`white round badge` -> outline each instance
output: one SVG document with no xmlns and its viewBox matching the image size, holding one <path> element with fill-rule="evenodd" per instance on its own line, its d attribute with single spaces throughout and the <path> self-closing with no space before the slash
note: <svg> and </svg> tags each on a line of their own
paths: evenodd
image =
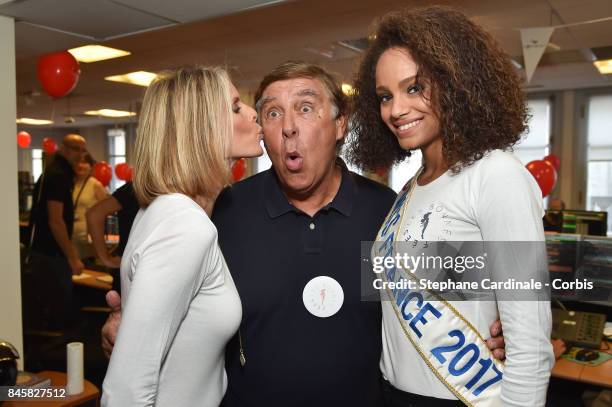
<svg viewBox="0 0 612 407">
<path fill-rule="evenodd" d="M 333 278 L 326 276 L 318 276 L 309 281 L 305 286 L 303 292 L 303 302 L 307 310 L 313 315 L 322 318 L 330 317 L 338 312 L 342 306 L 344 299 L 344 294 L 341 285 Z"/>
</svg>

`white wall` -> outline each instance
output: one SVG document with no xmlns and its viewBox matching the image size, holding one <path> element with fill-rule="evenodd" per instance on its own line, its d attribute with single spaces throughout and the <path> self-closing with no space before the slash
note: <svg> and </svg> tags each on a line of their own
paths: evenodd
<svg viewBox="0 0 612 407">
<path fill-rule="evenodd" d="M 22 320 L 21 305 L 20 267 L 19 244 L 17 175 L 16 112 L 15 38 L 14 20 L 0 15 L 0 135 L 0 162 L 2 162 L 2 171 L 0 171 L 0 189 L 3 195 L 0 201 L 0 246 L 2 250 L 0 260 L 0 337 L 14 345 L 23 358 Z M 20 368 L 23 368 L 23 360 L 20 360 Z"/>
</svg>

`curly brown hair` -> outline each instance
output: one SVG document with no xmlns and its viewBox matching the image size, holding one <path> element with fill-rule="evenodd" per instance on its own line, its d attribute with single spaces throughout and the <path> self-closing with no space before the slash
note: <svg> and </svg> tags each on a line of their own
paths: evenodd
<svg viewBox="0 0 612 407">
<path fill-rule="evenodd" d="M 462 13 L 449 7 L 433 6 L 424 8 L 406 9 L 386 14 L 378 21 L 373 38 L 361 62 L 356 78 L 350 143 L 348 149 L 348 158 L 356 165 L 371 171 L 381 168 L 386 168 L 405 159 L 411 153 L 401 148 L 396 138 L 383 122 L 380 115 L 380 105 L 375 91 L 376 85 L 375 76 L 377 61 L 387 49 L 396 47 L 408 50 L 419 67 L 418 79 L 431 85 L 431 104 L 440 122 L 444 158 L 454 172 L 479 160 L 485 153 L 494 149 L 508 149 L 517 142 L 527 127 L 528 115 L 520 79 L 509 58 L 489 33 L 471 21 Z"/>
</svg>

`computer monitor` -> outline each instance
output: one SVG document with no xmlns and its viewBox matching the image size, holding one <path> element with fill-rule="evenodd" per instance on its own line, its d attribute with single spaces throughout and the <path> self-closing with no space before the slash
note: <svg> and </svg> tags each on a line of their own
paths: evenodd
<svg viewBox="0 0 612 407">
<path fill-rule="evenodd" d="M 587 279 L 593 283 L 593 288 L 588 294 L 591 300 L 595 301 L 612 303 L 612 238 L 608 238 L 589 236 L 583 236 L 580 246 L 581 246 L 580 255 L 578 262 L 578 269 L 580 272 L 580 278 Z"/>
<path fill-rule="evenodd" d="M 561 210 L 562 224 L 561 232 L 566 233 L 574 233 L 582 235 L 602 236 L 606 236 L 607 232 L 607 212 L 602 212 L 578 210 Z"/>
<path fill-rule="evenodd" d="M 548 258 L 548 265 L 551 281 L 556 280 L 563 282 L 582 281 L 586 280 L 593 285 L 587 289 L 577 289 L 571 286 L 558 286 L 552 290 L 552 297 L 560 300 L 581 301 L 592 301 L 612 305 L 612 238 L 593 236 L 586 236 L 575 234 L 564 234 L 547 232 L 545 236 Z"/>
<path fill-rule="evenodd" d="M 548 265 L 551 281 L 556 279 L 565 282 L 570 282 L 575 280 L 578 267 L 578 263 L 581 235 L 555 233 L 547 232 L 545 236 L 548 259 Z M 567 288 L 569 289 L 553 290 L 552 294 L 555 298 L 562 299 L 576 299 L 576 290 Z"/>
</svg>

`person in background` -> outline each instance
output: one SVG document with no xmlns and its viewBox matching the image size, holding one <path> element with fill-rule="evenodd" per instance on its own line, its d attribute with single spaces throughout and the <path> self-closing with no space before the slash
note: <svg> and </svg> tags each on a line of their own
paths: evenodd
<svg viewBox="0 0 612 407">
<path fill-rule="evenodd" d="M 548 205 L 550 210 L 557 210 L 557 211 L 561 210 L 565 210 L 565 203 L 562 199 L 556 198 L 552 199 L 550 199 Z"/>
<path fill-rule="evenodd" d="M 87 210 L 108 196 L 108 192 L 101 182 L 92 176 L 92 171 L 95 161 L 88 152 L 77 166 L 76 171 L 75 186 L 72 192 L 74 208 L 74 222 L 72 240 L 82 261 L 91 263 L 95 254 L 93 247 L 89 240 L 88 228 L 85 216 Z"/>
<path fill-rule="evenodd" d="M 224 69 L 195 66 L 162 72 L 147 89 L 143 101 L 134 151 L 134 191 L 141 207 L 135 219 L 121 262 L 121 273 L 123 318 L 103 385 L 102 406 L 217 406 L 220 402 L 228 384 L 223 362 L 226 342 L 235 334 L 241 320 L 241 303 L 232 278 L 217 241 L 217 230 L 210 219 L 212 208 L 221 190 L 230 183 L 231 165 L 237 158 L 258 156 L 263 153 L 260 143 L 262 135 L 254 110 L 240 101 L 239 95 Z"/>
<path fill-rule="evenodd" d="M 555 358 L 555 359 L 559 359 L 563 353 L 567 352 L 567 346 L 566 344 L 563 340 L 554 338 L 550 340 L 553 347 L 553 351 Z"/>
<path fill-rule="evenodd" d="M 556 232 L 561 232 L 563 228 L 563 214 L 561 211 L 565 210 L 565 204 L 563 200 L 557 198 L 549 199 L 548 205 L 548 209 L 545 214 L 543 218 L 544 229 L 547 231 Z"/>
<path fill-rule="evenodd" d="M 74 220 L 73 191 L 74 186 L 75 170 L 81 162 L 87 151 L 85 139 L 76 133 L 65 136 L 58 151 L 35 185 L 33 193 L 33 205 L 30 219 L 31 241 L 29 260 L 31 271 L 40 287 L 44 287 L 40 294 L 45 310 L 48 327 L 54 329 L 64 329 L 71 321 L 72 289 L 72 275 L 80 275 L 84 266 L 71 240 Z"/>
<path fill-rule="evenodd" d="M 135 217 L 140 207 L 134 193 L 132 181 L 126 183 L 115 191 L 112 195 L 99 202 L 88 210 L 86 215 L 88 228 L 92 241 L 93 246 L 98 257 L 103 264 L 111 269 L 111 273 L 113 276 L 113 289 L 120 292 L 119 275 L 118 271 L 121 261 L 121 257 L 126 246 L 132 225 Z M 110 252 L 105 239 L 105 235 L 106 217 L 117 212 L 119 227 L 119 241 L 118 246 Z"/>
</svg>

